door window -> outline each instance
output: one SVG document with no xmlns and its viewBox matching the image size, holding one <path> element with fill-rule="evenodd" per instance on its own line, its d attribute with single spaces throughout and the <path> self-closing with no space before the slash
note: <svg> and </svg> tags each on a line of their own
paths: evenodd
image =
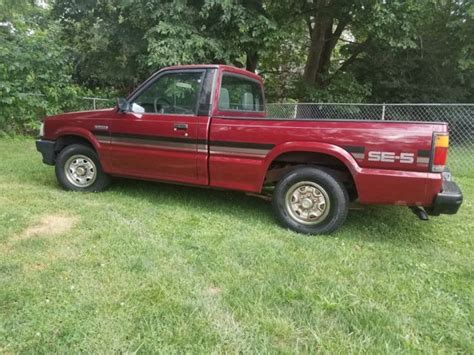
<svg viewBox="0 0 474 355">
<path fill-rule="evenodd" d="M 249 111 L 260 112 L 264 110 L 262 89 L 260 84 L 258 82 L 235 75 L 228 74 L 224 74 L 222 78 L 222 82 L 219 97 L 219 110 L 224 111 Z"/>
<path fill-rule="evenodd" d="M 132 103 L 132 111 L 139 113 L 172 114 L 195 114 L 200 90 L 204 72 L 188 72 L 168 73 L 161 76 L 142 92 L 138 95 Z"/>
</svg>

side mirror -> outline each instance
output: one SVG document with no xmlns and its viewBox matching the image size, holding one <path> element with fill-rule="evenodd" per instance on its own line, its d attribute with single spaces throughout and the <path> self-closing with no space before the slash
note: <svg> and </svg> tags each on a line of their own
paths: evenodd
<svg viewBox="0 0 474 355">
<path fill-rule="evenodd" d="M 124 98 L 119 98 L 118 97 L 117 102 L 118 111 L 124 113 L 122 112 L 127 112 L 131 110 L 130 103 Z"/>
</svg>

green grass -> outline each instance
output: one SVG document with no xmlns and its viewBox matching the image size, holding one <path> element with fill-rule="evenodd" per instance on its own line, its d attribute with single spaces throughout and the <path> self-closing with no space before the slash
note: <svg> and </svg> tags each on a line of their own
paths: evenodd
<svg viewBox="0 0 474 355">
<path fill-rule="evenodd" d="M 473 296 L 474 176 L 457 179 L 465 195 L 464 205 L 457 215 L 433 218 L 428 222 L 419 221 L 407 208 L 373 206 L 351 211 L 344 227 L 333 236 L 309 237 L 290 232 L 277 225 L 267 202 L 237 193 L 125 180 L 118 180 L 106 193 L 82 194 L 62 191 L 56 183 L 53 168 L 44 166 L 30 139 L 1 139 L 0 148 L 0 353 L 29 352 L 49 353 L 94 352 L 200 352 L 320 352 L 337 353 L 458 352 L 473 353 Z M 77 220 L 69 231 L 58 234 L 27 235 L 24 231 L 51 215 L 69 216 Z"/>
<path fill-rule="evenodd" d="M 464 144 L 451 144 L 449 149 L 448 160 L 448 164 L 453 173 L 457 176 L 461 176 L 474 177 L 474 143 L 466 143 Z"/>
</svg>

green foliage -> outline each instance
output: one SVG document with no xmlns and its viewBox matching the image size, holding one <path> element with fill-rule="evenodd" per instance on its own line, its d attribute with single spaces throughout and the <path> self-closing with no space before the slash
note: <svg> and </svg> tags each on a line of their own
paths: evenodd
<svg viewBox="0 0 474 355">
<path fill-rule="evenodd" d="M 39 118 L 56 113 L 77 109 L 86 103 L 80 100 L 81 96 L 92 96 L 90 90 L 83 88 L 72 82 L 70 73 L 71 69 L 67 54 L 55 42 L 51 42 L 46 33 L 39 31 L 32 34 L 16 33 L 13 40 L 0 39 L 3 49 L 0 53 L 0 128 L 5 133 L 26 133 L 36 131 L 39 124 Z"/>
<path fill-rule="evenodd" d="M 269 50 L 262 55 L 262 70 L 269 84 L 269 97 L 281 100 L 290 97 L 306 101 L 310 99 L 325 100 L 366 100 L 379 94 L 374 88 L 374 84 L 354 74 L 353 67 L 360 59 L 366 57 L 373 43 L 385 43 L 390 49 L 405 53 L 418 46 L 417 31 L 420 21 L 425 19 L 432 1 L 419 0 L 399 1 L 344 1 L 324 0 L 326 1 L 303 2 L 293 1 L 274 4 L 268 10 L 283 30 L 273 37 L 274 41 Z M 385 64 L 392 59 L 385 55 L 386 51 L 379 49 L 378 55 L 386 59 Z M 367 77 L 374 77 L 378 74 L 366 72 Z M 299 82 L 304 77 L 305 84 Z M 286 26 L 290 17 L 290 25 Z"/>
<path fill-rule="evenodd" d="M 141 81 L 152 73 L 146 66 L 147 54 L 147 42 L 144 38 L 145 34 L 144 28 L 149 28 L 157 20 L 149 10 L 153 2 L 140 2 L 134 7 L 132 1 L 118 0 L 90 0 L 86 1 L 78 0 L 56 0 L 51 10 L 51 16 L 60 23 L 62 30 L 61 40 L 69 45 L 75 61 L 73 76 L 75 81 L 81 85 L 92 88 L 99 87 L 103 88 L 114 87 L 123 95 L 130 91 Z M 146 17 L 142 17 L 141 13 L 147 13 Z"/>
<path fill-rule="evenodd" d="M 367 99 L 376 102 L 474 102 L 474 48 L 472 39 L 474 34 L 474 3 L 467 1 L 434 1 L 418 1 L 414 11 L 404 13 L 403 16 L 412 28 L 411 35 L 397 45 L 381 36 L 373 39 L 363 54 L 350 69 L 359 82 L 364 82 L 372 87 L 372 93 Z"/>
<path fill-rule="evenodd" d="M 268 87 L 267 97 L 270 101 L 294 99 L 306 101 L 312 99 L 324 100 L 417 101 L 470 101 L 472 69 L 472 5 L 466 0 L 351 1 L 347 0 L 302 1 L 244 0 L 227 1 L 215 0 L 168 0 L 157 2 L 136 2 L 120 0 L 57 0 L 53 8 L 53 14 L 62 24 L 64 38 L 74 47 L 77 64 L 74 78 L 80 83 L 89 87 L 112 86 L 126 92 L 159 68 L 169 65 L 196 63 L 226 63 L 258 71 L 265 77 Z M 314 29 L 321 21 L 326 23 L 325 46 L 319 52 L 320 61 L 316 77 L 301 85 L 301 79 L 306 78 Z M 453 90 L 445 90 L 426 78 L 436 78 L 440 81 L 449 83 Z M 444 91 L 451 95 L 439 95 Z"/>
<path fill-rule="evenodd" d="M 329 86 L 325 88 L 321 88 L 301 80 L 296 81 L 294 85 L 294 90 L 293 94 L 289 94 L 293 97 L 297 97 L 302 102 L 322 102 L 330 103 L 347 102 L 359 103 L 364 102 L 371 93 L 370 85 L 366 84 L 362 84 L 356 80 L 354 76 L 350 73 L 342 73 L 334 77 L 334 78 Z"/>
<path fill-rule="evenodd" d="M 259 12 L 263 11 L 258 1 L 241 2 L 206 0 L 171 0 L 156 2 L 136 2 L 115 0 L 93 1 L 57 0 L 53 8 L 53 14 L 62 24 L 65 38 L 75 48 L 78 61 L 76 76 L 79 82 L 89 86 L 114 86 L 126 92 L 153 72 L 164 66 L 194 63 L 230 63 L 240 66 L 244 66 L 245 55 L 256 47 L 263 48 L 266 39 L 265 34 L 272 29 L 270 21 Z"/>
<path fill-rule="evenodd" d="M 24 19 L 32 14 L 38 14 L 38 9 L 35 5 L 35 0 L 0 0 L 0 22 L 14 22 L 19 19 Z"/>
<path fill-rule="evenodd" d="M 58 38 L 58 28 L 52 23 L 48 23 L 48 28 L 30 23 L 32 17 L 25 19 L 15 18 L 11 25 L 0 31 L 0 133 L 29 133 L 36 132 L 41 118 L 48 115 L 89 106 L 79 97 L 92 95 L 92 91 L 76 84 L 72 81 L 73 59 L 69 50 Z M 37 24 L 46 21 L 41 12 L 37 11 L 34 15 Z"/>
<path fill-rule="evenodd" d="M 111 0 L 55 0 L 48 9 L 39 8 L 33 0 L 0 0 L 0 129 L 4 132 L 22 132 L 34 130 L 41 116 L 53 113 L 91 107 L 77 97 L 91 95 L 111 98 L 117 93 L 124 96 L 152 73 L 164 66 L 193 63 L 226 63 L 256 71 L 265 78 L 268 102 L 281 101 L 464 102 L 474 102 L 474 4 L 467 0 L 401 0 L 379 1 L 322 0 L 316 1 L 288 0 L 173 0 L 151 1 Z"/>
</svg>

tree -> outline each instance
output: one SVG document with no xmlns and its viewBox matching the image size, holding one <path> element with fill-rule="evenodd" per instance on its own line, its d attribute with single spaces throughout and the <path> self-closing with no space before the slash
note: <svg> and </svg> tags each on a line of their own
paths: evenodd
<svg viewBox="0 0 474 355">
<path fill-rule="evenodd" d="M 416 17 L 412 16 L 413 32 L 412 45 L 404 47 L 395 46 L 381 38 L 374 39 L 365 51 L 366 55 L 362 56 L 350 69 L 359 81 L 364 81 L 371 84 L 373 94 L 367 99 L 377 102 L 474 102 L 474 46 L 472 40 L 474 33 L 474 4 L 466 0 L 435 0 L 420 2 Z"/>
<path fill-rule="evenodd" d="M 278 97 L 291 98 L 308 101 L 330 100 L 361 101 L 371 97 L 374 101 L 379 95 L 380 85 L 378 80 L 398 66 L 412 66 L 412 73 L 420 73 L 425 66 L 424 59 L 413 63 L 405 57 L 420 46 L 420 33 L 424 32 L 425 48 L 430 39 L 452 37 L 460 40 L 449 43 L 454 47 L 452 53 L 462 53 L 466 56 L 472 34 L 467 17 L 469 2 L 460 0 L 387 0 L 383 1 L 361 0 L 357 1 L 333 0 L 290 0 L 285 2 L 267 1 L 267 8 L 272 20 L 277 23 L 279 28 L 284 28 L 275 39 L 275 44 L 268 46 L 270 52 L 263 52 L 261 69 L 270 84 L 270 92 Z M 442 17 L 436 15 L 435 7 L 452 8 L 450 31 L 442 28 L 446 22 Z M 412 85 L 414 89 L 419 88 L 417 81 L 405 76 L 405 82 L 395 86 L 400 93 L 406 92 L 402 87 Z M 466 80 L 468 71 L 458 66 L 451 75 L 445 70 L 446 76 L 453 76 L 455 72 Z M 442 58 L 442 52 L 449 47 L 437 42 L 438 58 Z M 393 80 L 404 77 L 395 69 Z M 428 84 L 424 89 L 427 96 L 433 93 Z M 285 84 L 278 80 L 280 76 L 285 78 Z M 364 72 L 361 66 L 361 62 L 366 63 Z M 461 12 L 454 8 L 465 8 Z M 468 61 L 464 60 L 464 68 Z"/>
<path fill-rule="evenodd" d="M 413 13 L 418 6 L 419 1 L 410 0 L 404 1 L 348 0 L 308 0 L 304 1 L 296 1 L 296 17 L 300 16 L 300 20 L 305 22 L 308 33 L 308 46 L 303 78 L 308 83 L 313 83 L 322 88 L 328 86 L 336 75 L 347 70 L 361 54 L 365 52 L 371 41 L 382 38 L 387 41 L 393 46 L 410 46 L 413 24 L 407 14 Z"/>
<path fill-rule="evenodd" d="M 271 22 L 266 18 L 262 2 L 252 0 L 236 1 L 198 0 L 168 0 L 157 2 L 135 2 L 123 0 L 57 0 L 53 8 L 53 14 L 63 26 L 64 36 L 76 50 L 76 70 L 77 80 L 86 85 L 111 85 L 127 91 L 160 67 L 170 65 L 194 63 L 227 63 L 246 67 L 250 70 L 256 70 L 259 54 L 257 49 L 265 47 L 265 35 L 272 27 Z"/>
<path fill-rule="evenodd" d="M 40 119 L 46 115 L 64 111 L 76 110 L 84 106 L 79 97 L 93 94 L 89 90 L 82 87 L 73 82 L 72 75 L 73 69 L 71 52 L 65 43 L 59 40 L 59 27 L 48 18 L 48 11 L 33 5 L 33 2 L 26 1 L 13 3 L 4 14 L 3 21 L 8 25 L 0 27 L 0 133 L 36 133 L 39 126 Z"/>
<path fill-rule="evenodd" d="M 0 0 L 0 22 L 4 23 L 16 21 L 20 18 L 24 18 L 33 13 L 37 12 L 37 9 L 34 5 L 34 0 Z"/>
<path fill-rule="evenodd" d="M 282 29 L 277 36 L 273 36 L 274 42 L 271 48 L 273 52 L 263 56 L 265 61 L 261 71 L 270 78 L 271 85 L 277 81 L 272 78 L 276 75 L 285 77 L 287 82 L 292 82 L 289 87 L 277 89 L 280 93 L 286 92 L 283 97 L 291 96 L 298 99 L 309 100 L 318 97 L 331 98 L 342 98 L 336 92 L 341 91 L 343 98 L 359 101 L 366 93 L 366 89 L 359 85 L 347 82 L 353 78 L 346 74 L 339 76 L 336 84 L 329 88 L 335 77 L 344 72 L 360 53 L 369 39 L 369 35 L 360 35 L 360 42 L 341 42 L 343 35 L 352 39 L 351 32 L 355 26 L 365 22 L 359 18 L 363 17 L 367 20 L 371 15 L 372 4 L 365 2 L 338 0 L 292 0 L 283 2 L 275 1 L 267 1 L 267 7 L 270 18 Z M 281 53 L 281 58 L 275 57 L 275 53 Z M 321 95 L 323 90 L 328 91 Z"/>
<path fill-rule="evenodd" d="M 472 100 L 472 5 L 468 0 L 201 0 L 134 1 L 130 0 L 57 0 L 53 3 L 50 17 L 46 10 L 42 16 L 36 15 L 32 0 L 4 0 L 0 4 L 4 22 L 21 17 L 34 26 L 40 26 L 44 32 L 60 23 L 60 31 L 49 31 L 50 44 L 56 43 L 66 59 L 65 63 L 72 82 L 88 89 L 113 87 L 124 95 L 156 70 L 168 65 L 195 63 L 222 63 L 235 65 L 262 74 L 266 80 L 268 100 L 331 101 L 387 101 Z M 450 89 L 444 91 L 441 81 Z"/>
</svg>

